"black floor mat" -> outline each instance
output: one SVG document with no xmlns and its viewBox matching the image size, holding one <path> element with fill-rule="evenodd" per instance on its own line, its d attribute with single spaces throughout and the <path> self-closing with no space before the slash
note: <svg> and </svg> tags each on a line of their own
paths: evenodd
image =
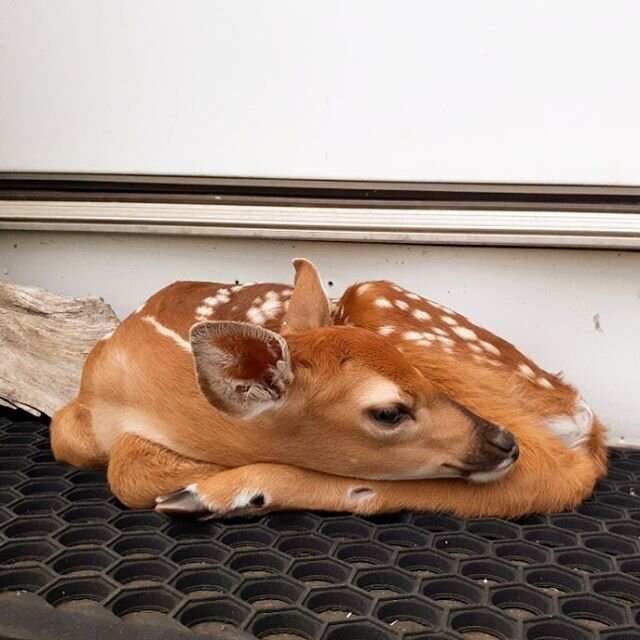
<svg viewBox="0 0 640 640">
<path fill-rule="evenodd" d="M 150 511 L 126 511 L 110 493 L 103 472 L 72 469 L 52 461 L 47 426 L 21 413 L 4 412 L 0 418 L 0 594 L 0 638 L 111 638 L 182 639 L 203 634 L 219 638 L 382 640 L 397 638 L 489 640 L 493 639 L 640 640 L 640 450 L 612 449 L 609 478 L 599 483 L 595 496 L 574 512 L 509 521 L 494 519 L 465 520 L 441 514 L 402 514 L 371 518 L 306 512 L 271 514 L 255 520 L 201 523 L 165 517 Z"/>
</svg>

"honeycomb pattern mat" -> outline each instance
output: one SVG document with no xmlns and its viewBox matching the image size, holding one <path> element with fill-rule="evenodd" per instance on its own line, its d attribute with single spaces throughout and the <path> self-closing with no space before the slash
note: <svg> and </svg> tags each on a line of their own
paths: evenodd
<svg viewBox="0 0 640 640">
<path fill-rule="evenodd" d="M 545 640 L 640 640 L 640 450 L 611 449 L 610 476 L 599 484 L 594 496 L 575 512 L 529 517 L 515 521 L 495 519 L 464 520 L 443 514 L 408 513 L 367 518 L 327 513 L 278 513 L 247 521 L 206 522 L 172 519 L 150 511 L 128 511 L 110 494 L 103 471 L 78 470 L 53 462 L 46 424 L 24 414 L 6 411 L 0 417 L 0 592 L 0 633 L 2 637 L 3 606 L 17 593 L 44 603 L 52 614 L 94 611 L 94 618 L 146 629 L 148 639 L 168 620 L 176 637 L 257 638 L 273 640 L 510 639 Z"/>
</svg>

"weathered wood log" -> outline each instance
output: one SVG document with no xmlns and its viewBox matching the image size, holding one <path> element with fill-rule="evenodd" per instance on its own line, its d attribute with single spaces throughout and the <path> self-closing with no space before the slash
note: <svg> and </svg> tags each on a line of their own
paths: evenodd
<svg viewBox="0 0 640 640">
<path fill-rule="evenodd" d="M 57 295 L 40 288 L 20 285 L 0 281 L 0 404 L 25 410 L 35 415 L 42 413 L 50 415 L 76 396 L 84 361 L 97 340 L 116 328 L 119 322 L 111 307 L 99 298 L 70 298 Z"/>
</svg>

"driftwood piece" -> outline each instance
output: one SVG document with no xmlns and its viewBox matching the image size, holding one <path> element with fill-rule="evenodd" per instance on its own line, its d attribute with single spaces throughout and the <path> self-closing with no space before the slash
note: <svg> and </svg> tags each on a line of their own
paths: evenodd
<svg viewBox="0 0 640 640">
<path fill-rule="evenodd" d="M 36 287 L 23 286 L 0 281 L 0 404 L 25 410 L 35 415 L 42 413 L 50 415 L 73 398 L 77 393 L 84 360 L 95 343 L 106 334 L 116 328 L 119 322 L 111 307 L 100 298 L 66 298 Z"/>
</svg>

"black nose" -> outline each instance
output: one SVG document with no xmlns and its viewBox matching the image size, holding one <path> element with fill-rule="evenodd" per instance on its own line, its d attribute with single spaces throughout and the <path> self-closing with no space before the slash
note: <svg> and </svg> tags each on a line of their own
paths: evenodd
<svg viewBox="0 0 640 640">
<path fill-rule="evenodd" d="M 506 454 L 510 454 L 515 459 L 518 457 L 519 453 L 517 442 L 513 435 L 505 429 L 496 425 L 488 424 L 485 430 L 485 436 L 488 442 L 495 447 Z"/>
</svg>

